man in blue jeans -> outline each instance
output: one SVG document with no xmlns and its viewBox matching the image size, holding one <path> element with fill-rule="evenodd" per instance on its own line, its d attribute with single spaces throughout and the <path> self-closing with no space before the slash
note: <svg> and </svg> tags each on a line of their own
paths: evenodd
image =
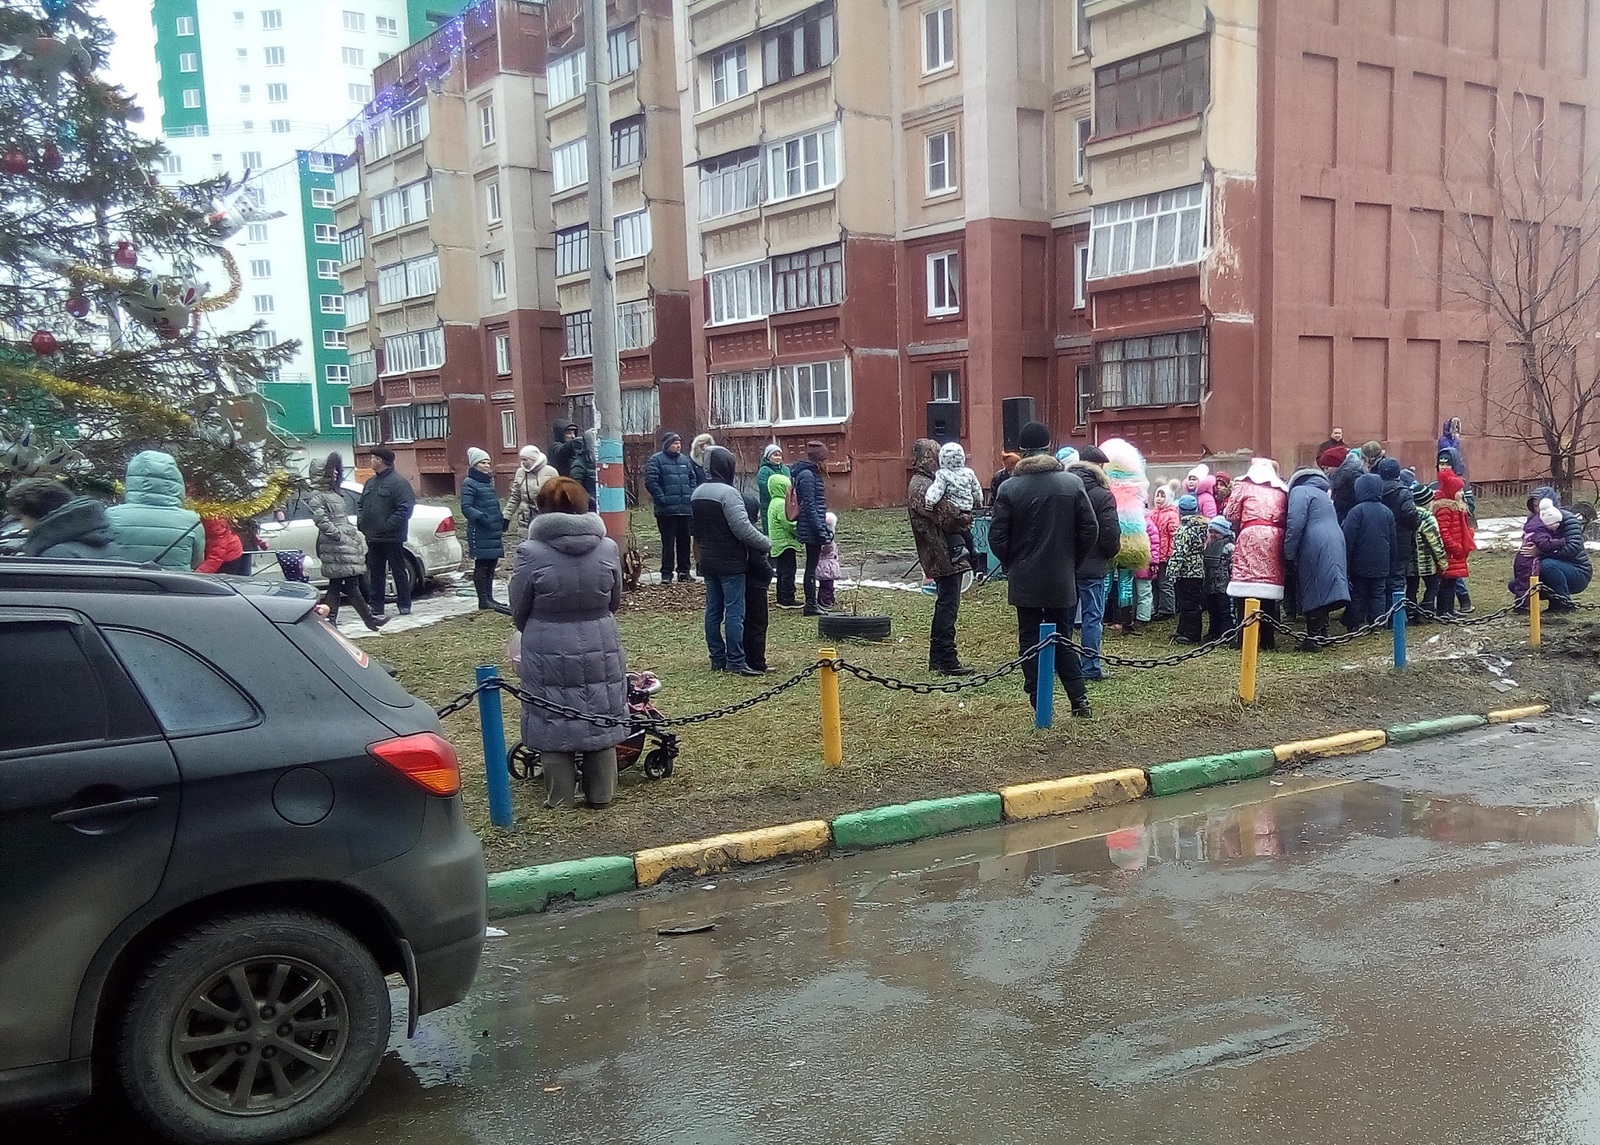
<svg viewBox="0 0 1600 1145">
<path fill-rule="evenodd" d="M 1087 654 L 1084 658 L 1084 678 L 1091 680 L 1101 680 L 1106 675 L 1099 655 L 1107 595 L 1107 571 L 1120 548 L 1121 534 L 1115 501 L 1103 468 L 1108 458 L 1097 446 L 1082 447 L 1075 459 L 1068 462 L 1067 471 L 1079 478 L 1085 488 L 1098 527 L 1098 539 L 1092 548 L 1080 556 L 1077 572 L 1077 595 L 1081 618 L 1081 643 Z"/>
<path fill-rule="evenodd" d="M 735 457 L 728 449 L 713 446 L 705 457 L 706 481 L 695 489 L 690 500 L 694 536 L 700 548 L 700 573 L 706 585 L 705 635 L 712 668 L 745 676 L 759 676 L 764 673 L 748 664 L 744 644 L 744 623 L 746 608 L 746 578 L 752 562 L 770 551 L 770 540 L 751 523 L 743 497 L 735 487 Z"/>
</svg>

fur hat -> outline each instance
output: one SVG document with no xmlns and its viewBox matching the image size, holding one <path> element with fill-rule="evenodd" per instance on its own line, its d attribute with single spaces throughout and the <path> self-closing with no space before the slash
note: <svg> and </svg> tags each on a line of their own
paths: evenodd
<svg viewBox="0 0 1600 1145">
<path fill-rule="evenodd" d="M 1049 449 L 1051 442 L 1051 433 L 1047 426 L 1037 420 L 1024 424 L 1019 434 L 1019 445 L 1023 452 L 1031 452 Z"/>
<path fill-rule="evenodd" d="M 478 447 L 469 447 L 466 452 L 466 457 L 469 467 L 474 466 L 482 462 L 491 460 L 490 455 L 484 450 Z"/>
</svg>

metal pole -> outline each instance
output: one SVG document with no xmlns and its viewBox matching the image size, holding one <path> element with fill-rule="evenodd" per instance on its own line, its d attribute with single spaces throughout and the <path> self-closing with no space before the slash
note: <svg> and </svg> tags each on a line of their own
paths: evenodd
<svg viewBox="0 0 1600 1145">
<path fill-rule="evenodd" d="M 1529 581 L 1529 593 L 1528 600 L 1530 623 L 1530 645 L 1534 647 L 1540 647 L 1542 636 L 1541 630 L 1542 620 L 1541 613 L 1542 603 L 1540 591 L 1540 578 L 1536 575 L 1532 575 Z"/>
<path fill-rule="evenodd" d="M 610 537 L 620 542 L 626 535 L 628 523 L 624 490 L 621 427 L 621 396 L 613 274 L 614 253 L 609 92 L 610 72 L 606 16 L 607 0 L 585 0 L 584 30 L 586 49 L 587 96 L 587 143 L 592 367 L 599 468 L 597 477 L 598 507 Z"/>
<path fill-rule="evenodd" d="M 1407 665 L 1407 609 L 1405 605 L 1406 597 L 1403 590 L 1396 590 L 1392 595 L 1392 604 L 1398 606 L 1392 619 L 1393 632 L 1394 664 L 1397 669 L 1404 669 Z"/>
<path fill-rule="evenodd" d="M 820 671 L 821 711 L 825 767 L 833 768 L 841 766 L 843 760 L 842 737 L 842 720 L 838 671 L 829 665 L 837 656 L 835 648 L 819 648 L 819 659 L 828 662 Z"/>
<path fill-rule="evenodd" d="M 490 665 L 476 667 L 476 680 L 480 687 L 477 697 L 479 709 L 481 736 L 483 745 L 491 823 L 496 827 L 508 828 L 513 825 L 512 799 L 503 721 L 501 693 L 498 687 L 482 687 L 485 683 L 500 678 L 497 667 Z"/>
<path fill-rule="evenodd" d="M 1037 658 L 1037 678 L 1035 695 L 1036 719 L 1036 729 L 1050 729 L 1053 723 L 1056 647 L 1053 641 L 1058 629 L 1054 623 L 1045 623 L 1040 626 L 1039 636 L 1041 641 L 1048 641 L 1039 651 Z"/>
<path fill-rule="evenodd" d="M 1242 701 L 1247 704 L 1253 703 L 1256 697 L 1256 683 L 1259 640 L 1259 622 L 1255 618 L 1259 615 L 1260 603 L 1256 598 L 1247 598 L 1244 603 L 1244 617 L 1245 627 L 1242 635 L 1239 694 Z"/>
</svg>

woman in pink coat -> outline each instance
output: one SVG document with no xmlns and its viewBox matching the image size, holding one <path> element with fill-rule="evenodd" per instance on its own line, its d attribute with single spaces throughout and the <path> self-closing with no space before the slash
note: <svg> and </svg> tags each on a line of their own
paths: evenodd
<svg viewBox="0 0 1600 1145">
<path fill-rule="evenodd" d="M 1262 610 L 1275 620 L 1280 616 L 1280 603 L 1284 596 L 1285 575 L 1283 546 L 1287 522 L 1288 488 L 1279 473 L 1276 462 L 1266 458 L 1256 458 L 1243 478 L 1236 482 L 1222 514 L 1234 528 L 1236 538 L 1228 595 L 1235 598 L 1254 598 L 1262 602 Z M 1263 623 L 1260 629 L 1260 647 L 1274 650 L 1273 628 Z"/>
</svg>

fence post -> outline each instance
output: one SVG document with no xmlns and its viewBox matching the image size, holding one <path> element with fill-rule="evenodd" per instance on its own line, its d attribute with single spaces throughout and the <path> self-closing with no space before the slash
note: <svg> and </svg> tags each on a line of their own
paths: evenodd
<svg viewBox="0 0 1600 1145">
<path fill-rule="evenodd" d="M 1242 635 L 1239 693 L 1242 702 L 1249 704 L 1254 702 L 1256 695 L 1257 662 L 1259 643 L 1259 623 L 1254 620 L 1259 615 L 1260 603 L 1256 598 L 1247 598 L 1244 603 L 1244 627 Z"/>
<path fill-rule="evenodd" d="M 476 679 L 480 689 L 477 696 L 484 756 L 491 823 L 496 827 L 507 828 L 513 826 L 513 813 L 504 729 L 501 694 L 499 687 L 483 687 L 487 682 L 499 679 L 498 667 L 488 665 L 476 667 Z"/>
<path fill-rule="evenodd" d="M 1541 614 L 1542 602 L 1540 588 L 1540 580 L 1538 575 L 1532 575 L 1529 581 L 1529 595 L 1528 599 L 1530 623 L 1530 645 L 1534 647 L 1540 647 L 1542 637 L 1541 628 L 1542 621 Z"/>
<path fill-rule="evenodd" d="M 841 767 L 843 759 L 842 736 L 842 720 L 838 671 L 830 666 L 837 654 L 833 647 L 819 648 L 818 658 L 826 662 L 820 670 L 820 684 L 824 763 L 827 768 Z"/>
<path fill-rule="evenodd" d="M 1404 590 L 1396 590 L 1392 595 L 1392 604 L 1398 606 L 1392 619 L 1393 633 L 1394 662 L 1396 669 L 1404 669 L 1407 665 L 1407 619 L 1406 596 Z"/>
<path fill-rule="evenodd" d="M 1052 623 L 1041 624 L 1039 635 L 1041 641 L 1047 641 L 1038 653 L 1035 699 L 1036 703 L 1036 729 L 1050 729 L 1053 723 L 1056 648 L 1054 642 L 1058 627 Z"/>
</svg>

